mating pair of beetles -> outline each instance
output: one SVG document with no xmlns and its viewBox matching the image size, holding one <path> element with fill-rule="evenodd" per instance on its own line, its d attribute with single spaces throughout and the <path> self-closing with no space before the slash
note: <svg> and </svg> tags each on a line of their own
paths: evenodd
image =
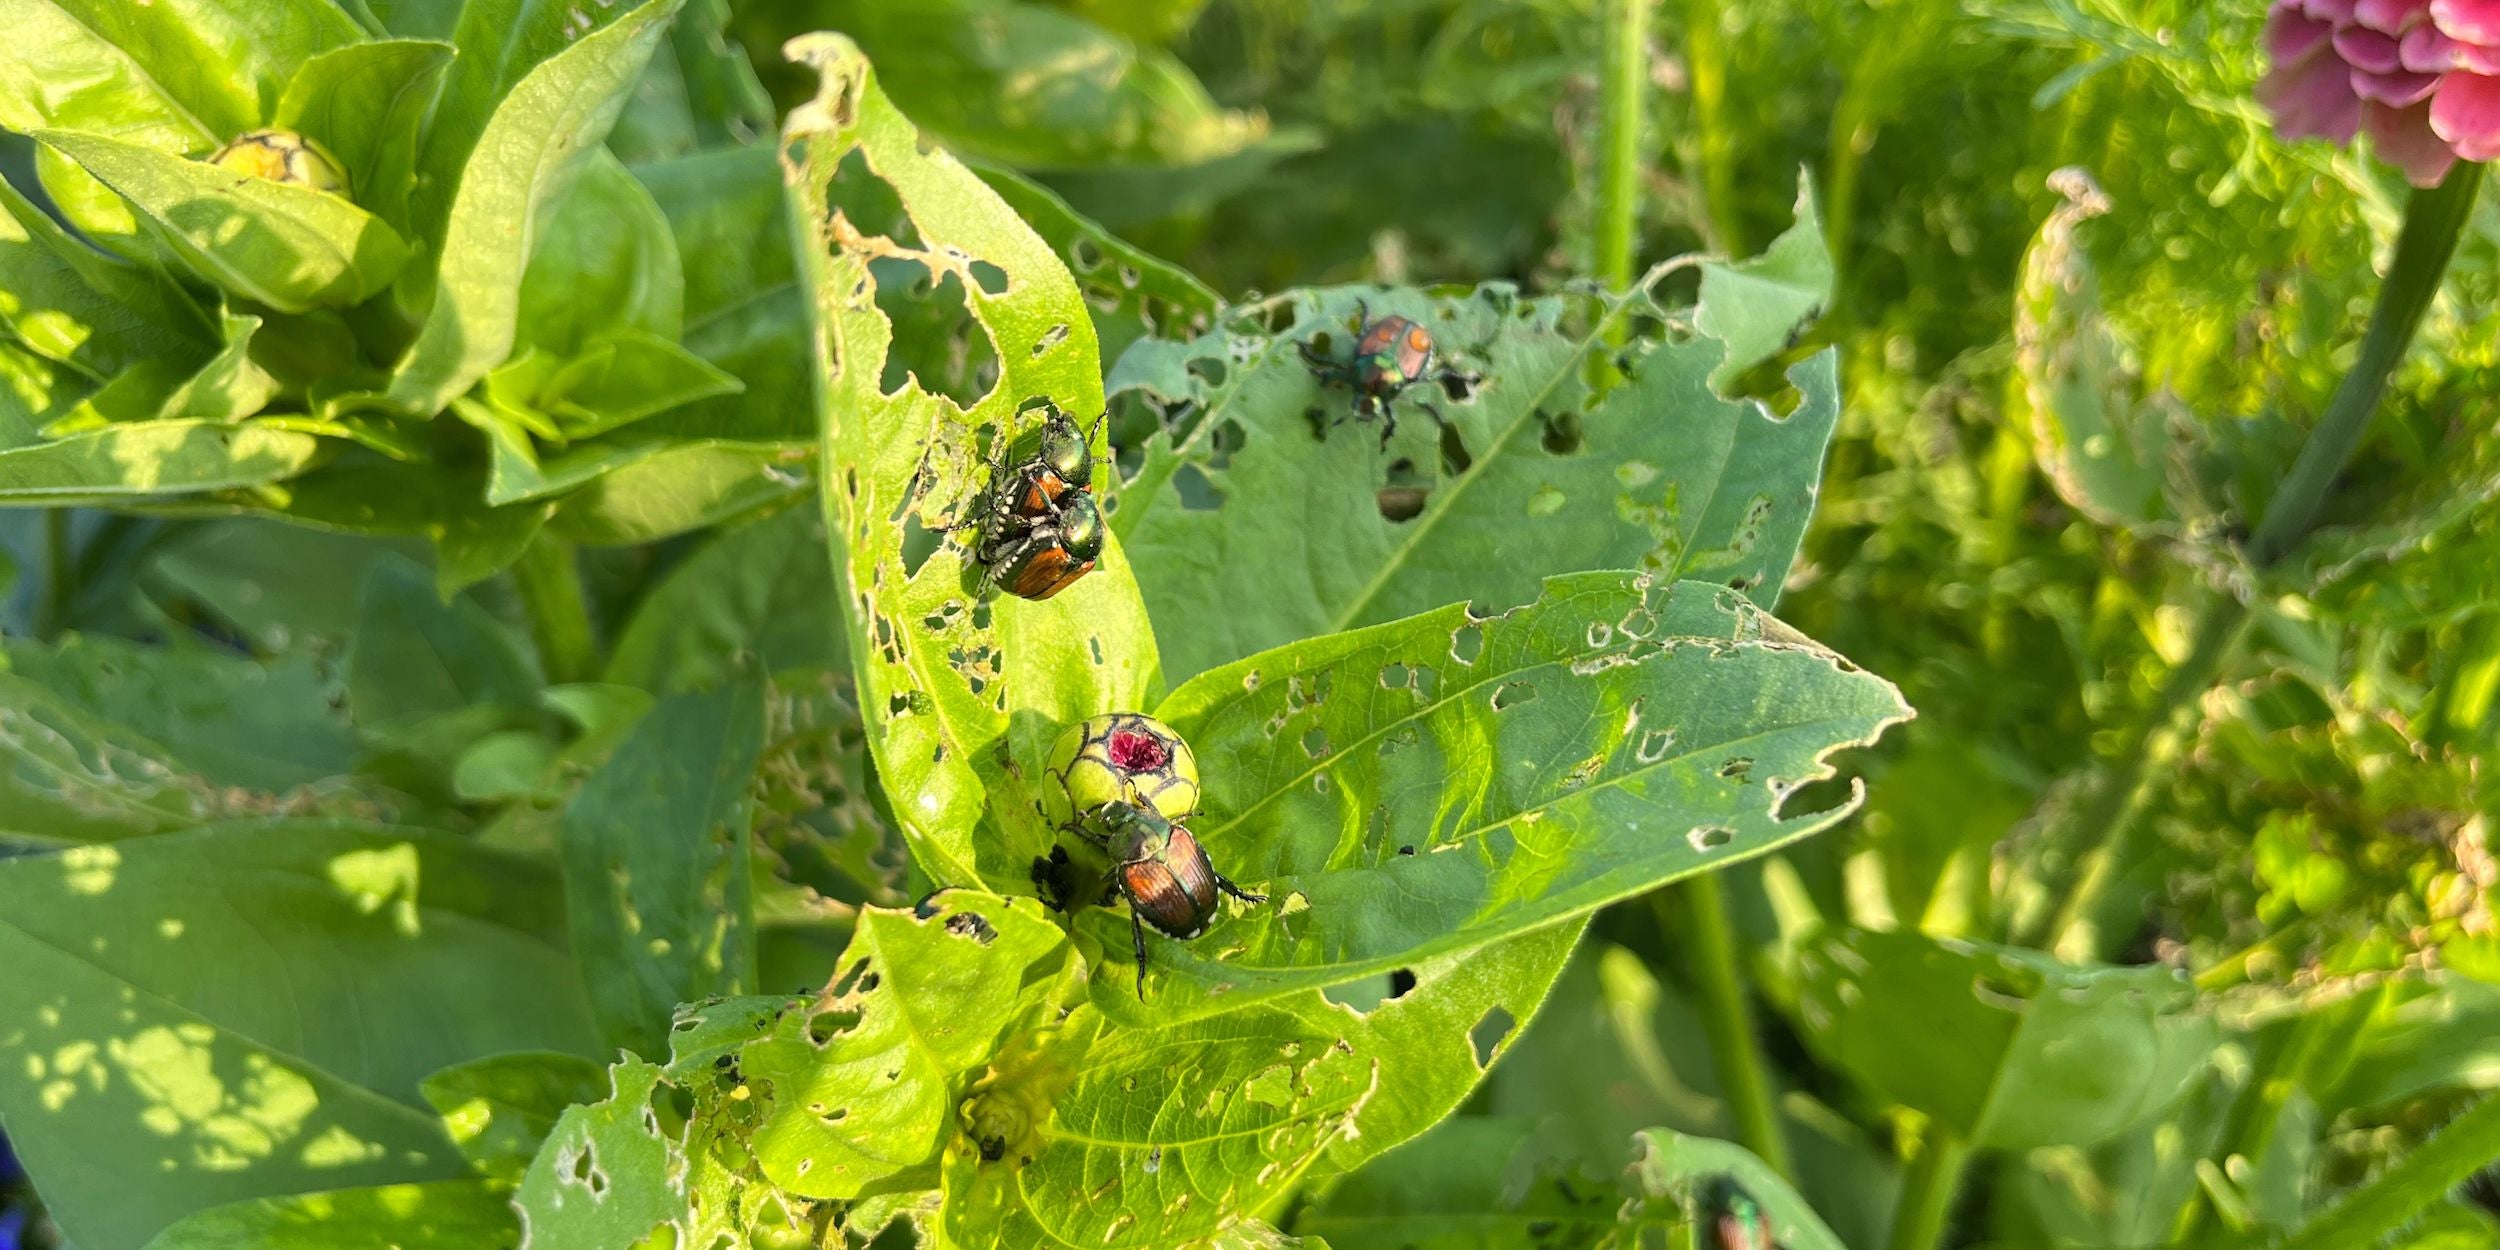
<svg viewBox="0 0 2500 1250">
<path fill-rule="evenodd" d="M 1203 936 L 1220 911 L 1219 892 L 1251 904 L 1267 901 L 1265 895 L 1244 891 L 1215 868 L 1202 845 L 1183 823 L 1197 811 L 1200 789 L 1193 752 L 1166 724 L 1136 713 L 1117 713 L 1091 718 L 1063 732 L 1046 766 L 1068 802 L 1056 812 L 1062 830 L 1079 836 L 1110 859 L 1096 902 L 1108 906 L 1116 897 L 1129 903 L 1138 992 L 1142 1000 L 1149 957 L 1145 932 L 1148 927 L 1179 941 Z M 1065 846 L 1057 846 L 1048 859 L 1036 859 L 1031 872 L 1044 898 L 1063 910 L 1080 896 Z"/>
</svg>

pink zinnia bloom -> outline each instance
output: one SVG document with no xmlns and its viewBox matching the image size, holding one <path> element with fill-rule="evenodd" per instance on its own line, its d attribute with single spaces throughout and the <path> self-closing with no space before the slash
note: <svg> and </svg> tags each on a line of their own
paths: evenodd
<svg viewBox="0 0 2500 1250">
<path fill-rule="evenodd" d="M 2500 158 L 2500 0 L 2275 0 L 2265 36 L 2271 65 L 2257 92 L 2286 139 L 2319 137 L 2339 144 L 2366 130 L 2379 156 L 2399 168 L 2417 186 L 2436 185 L 2456 161 Z"/>
</svg>

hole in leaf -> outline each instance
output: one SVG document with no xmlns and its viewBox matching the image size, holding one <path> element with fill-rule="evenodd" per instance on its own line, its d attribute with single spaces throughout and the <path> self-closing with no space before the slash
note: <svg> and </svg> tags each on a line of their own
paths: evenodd
<svg viewBox="0 0 2500 1250">
<path fill-rule="evenodd" d="M 1037 338 L 1031 350 L 1031 354 L 1035 359 L 1043 356 L 1066 340 L 1070 332 L 1070 328 L 1065 322 L 1053 326 Z"/>
<path fill-rule="evenodd" d="M 900 553 L 906 577 L 914 576 L 943 543 L 945 535 L 924 525 L 916 512 L 904 517 L 902 524 L 902 539 Z"/>
<path fill-rule="evenodd" d="M 1454 426 L 1443 424 L 1439 432 L 1439 449 L 1442 468 L 1446 476 L 1455 477 L 1465 474 L 1472 466 L 1472 457 Z"/>
<path fill-rule="evenodd" d="M 1754 762 L 1752 758 L 1739 756 L 1729 758 L 1722 763 L 1719 769 L 1719 775 L 1724 778 L 1732 779 L 1741 782 L 1748 780 Z"/>
<path fill-rule="evenodd" d="M 1222 358 L 1214 356 L 1195 356 L 1187 361 L 1185 367 L 1188 373 L 1202 382 L 1210 389 L 1221 388 L 1228 374 L 1226 362 Z"/>
<path fill-rule="evenodd" d="M 828 996 L 835 998 L 841 998 L 849 995 L 860 978 L 867 970 L 869 965 L 865 958 L 853 963 L 828 990 Z"/>
<path fill-rule="evenodd" d="M 960 912 L 948 917 L 945 923 L 945 930 L 951 935 L 958 937 L 968 937 L 985 946 L 996 940 L 997 932 L 984 917 L 972 912 Z"/>
<path fill-rule="evenodd" d="M 1003 269 L 987 260 L 973 259 L 968 267 L 976 283 L 985 294 L 995 296 L 1004 294 L 1008 288 L 1008 277 Z"/>
<path fill-rule="evenodd" d="M 1499 711 L 1532 701 L 1537 697 L 1537 689 L 1527 682 L 1509 682 L 1497 687 L 1490 701 L 1494 710 Z"/>
<path fill-rule="evenodd" d="M 827 1046 L 838 1037 L 856 1027 L 861 1018 L 861 1013 L 855 1010 L 835 1009 L 817 1013 L 808 1020 L 807 1032 L 811 1042 L 819 1048 Z"/>
<path fill-rule="evenodd" d="M 1303 734 L 1300 745 L 1311 758 L 1318 759 L 1325 757 L 1329 751 L 1327 735 L 1324 727 L 1314 726 Z"/>
<path fill-rule="evenodd" d="M 1223 506 L 1224 497 L 1196 464 L 1185 463 L 1176 470 L 1172 480 L 1182 507 L 1189 511 L 1215 511 Z"/>
<path fill-rule="evenodd" d="M 1726 846 L 1733 840 L 1735 831 L 1725 826 L 1707 825 L 1693 828 L 1688 834 L 1688 840 L 1695 850 L 1703 852 L 1713 851 Z"/>
<path fill-rule="evenodd" d="M 841 214 L 860 236 L 881 236 L 901 247 L 920 251 L 925 246 L 892 185 L 874 171 L 863 149 L 855 148 L 843 157 L 827 190 L 828 208 Z"/>
<path fill-rule="evenodd" d="M 1481 626 L 1471 623 L 1453 631 L 1450 653 L 1453 659 L 1461 665 L 1472 665 L 1481 653 L 1483 639 Z"/>
<path fill-rule="evenodd" d="M 1512 1031 L 1516 1023 L 1512 1013 L 1502 1006 L 1496 1005 L 1485 1013 L 1471 1029 L 1469 1035 L 1479 1069 L 1487 1068 L 1500 1052 L 1502 1044 Z"/>
<path fill-rule="evenodd" d="M 892 323 L 893 336 L 879 386 L 888 395 L 899 393 L 910 378 L 930 392 L 945 396 L 960 408 L 970 409 L 989 391 L 999 377 L 999 360 L 987 328 L 972 316 L 961 279 L 951 271 L 933 281 L 931 271 L 918 261 L 879 257 L 869 264 L 877 284 L 876 303 Z"/>
<path fill-rule="evenodd" d="M 1417 984 L 1417 977 L 1411 969 L 1401 968 L 1391 971 L 1389 979 L 1388 999 L 1394 1000 L 1402 997 L 1415 988 Z"/>
<path fill-rule="evenodd" d="M 1547 420 L 1541 442 L 1544 451 L 1557 455 L 1568 455 L 1578 452 L 1584 444 L 1579 413 L 1566 412 Z"/>
</svg>

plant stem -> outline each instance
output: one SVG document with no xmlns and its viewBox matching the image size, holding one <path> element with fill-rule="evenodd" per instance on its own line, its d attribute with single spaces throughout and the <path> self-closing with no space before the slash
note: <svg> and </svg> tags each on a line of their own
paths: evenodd
<svg viewBox="0 0 2500 1250">
<path fill-rule="evenodd" d="M 2345 1195 L 2324 1213 L 2298 1230 L 2279 1250 L 2343 1250 L 2374 1245 L 2500 1156 L 2500 1095 L 2488 1095 L 2370 1183 Z"/>
<path fill-rule="evenodd" d="M 1693 877 L 1667 890 L 1652 893 L 1662 929 L 1672 944 L 1681 931 L 1692 974 L 1702 997 L 1701 1018 L 1723 1095 L 1727 1099 L 1738 1141 L 1782 1176 L 1794 1179 L 1793 1166 L 1779 1122 L 1749 998 L 1745 990 L 1723 886 L 1716 873 Z M 1677 924 L 1670 906 L 1680 906 L 1682 924 Z"/>
<path fill-rule="evenodd" d="M 600 657 L 579 576 L 573 545 L 542 529 L 511 569 L 549 682 L 558 684 L 592 680 L 600 670 Z"/>
<path fill-rule="evenodd" d="M 1888 1241 L 1888 1250 L 1934 1250 L 1942 1244 L 1953 1199 L 1970 1152 L 1967 1145 L 1931 1120 L 1925 1124 L 1905 1174 Z"/>
<path fill-rule="evenodd" d="M 79 588 L 79 576 L 72 525 L 74 518 L 73 510 L 65 508 L 50 508 L 43 511 L 44 555 L 44 580 L 33 623 L 36 637 L 50 641 L 67 625 Z"/>
<path fill-rule="evenodd" d="M 2358 446 L 2398 364 L 2433 299 L 2470 215 L 2483 176 L 2480 164 L 2460 163 L 2437 188 L 2417 192 L 2408 203 L 2391 268 L 2383 284 L 2358 354 L 2288 476 L 2273 497 L 2247 551 L 2251 562 L 2262 572 L 2293 552 L 2314 526 L 2333 487 Z M 2061 955 L 2101 956 L 2100 937 L 2089 928 L 2096 906 L 2124 862 L 2154 736 L 2169 726 L 2179 710 L 2209 688 L 2230 648 L 2247 624 L 2247 605 L 2225 596 L 2208 604 L 2199 620 L 2189 658 L 2172 671 L 2148 716 L 2129 731 L 2113 768 L 2068 828 L 2094 841 L 2082 857 L 2083 875 L 2060 908 L 2053 929 Z M 2042 934 L 2017 935 L 2026 944 L 2037 944 Z"/>
<path fill-rule="evenodd" d="M 1686 56 L 1694 106 L 1694 123 L 1699 135 L 1703 187 L 1713 241 L 1718 251 L 1733 257 L 1746 252 L 1734 178 L 1733 137 L 1729 132 L 1725 105 L 1727 74 L 1719 0 L 1686 0 Z"/>
<path fill-rule="evenodd" d="M 2391 268 L 2384 282 L 2353 366 L 2346 374 L 2291 472 L 2271 501 L 2249 548 L 2258 567 L 2270 566 L 2292 551 L 2313 527 L 2335 481 L 2357 449 L 2387 385 L 2435 295 L 2470 215 L 2483 177 L 2483 165 L 2461 161 L 2436 188 L 2416 192 L 2408 203 Z"/>
<path fill-rule="evenodd" d="M 1610 290 L 1625 291 L 1633 279 L 1639 213 L 1641 160 L 1647 93 L 1647 46 L 1651 0 L 1607 0 L 1604 19 L 1601 120 L 1597 202 L 1592 242 L 1594 275 Z"/>
</svg>

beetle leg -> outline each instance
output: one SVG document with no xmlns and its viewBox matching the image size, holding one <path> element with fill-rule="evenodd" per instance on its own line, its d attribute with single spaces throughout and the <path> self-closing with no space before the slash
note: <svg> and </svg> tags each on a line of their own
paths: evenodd
<svg viewBox="0 0 2500 1250">
<path fill-rule="evenodd" d="M 1214 872 L 1213 877 L 1218 889 L 1245 903 L 1261 903 L 1267 901 L 1268 895 L 1246 892 L 1219 872 Z"/>
<path fill-rule="evenodd" d="M 1132 909 L 1132 934 L 1137 973 L 1137 990 L 1141 1003 L 1145 997 L 1144 983 L 1149 960 L 1143 922 Z"/>
<path fill-rule="evenodd" d="M 1384 402 L 1377 406 L 1382 423 L 1382 430 L 1379 447 L 1384 452 L 1396 430 L 1396 421 L 1392 404 Z"/>
</svg>

